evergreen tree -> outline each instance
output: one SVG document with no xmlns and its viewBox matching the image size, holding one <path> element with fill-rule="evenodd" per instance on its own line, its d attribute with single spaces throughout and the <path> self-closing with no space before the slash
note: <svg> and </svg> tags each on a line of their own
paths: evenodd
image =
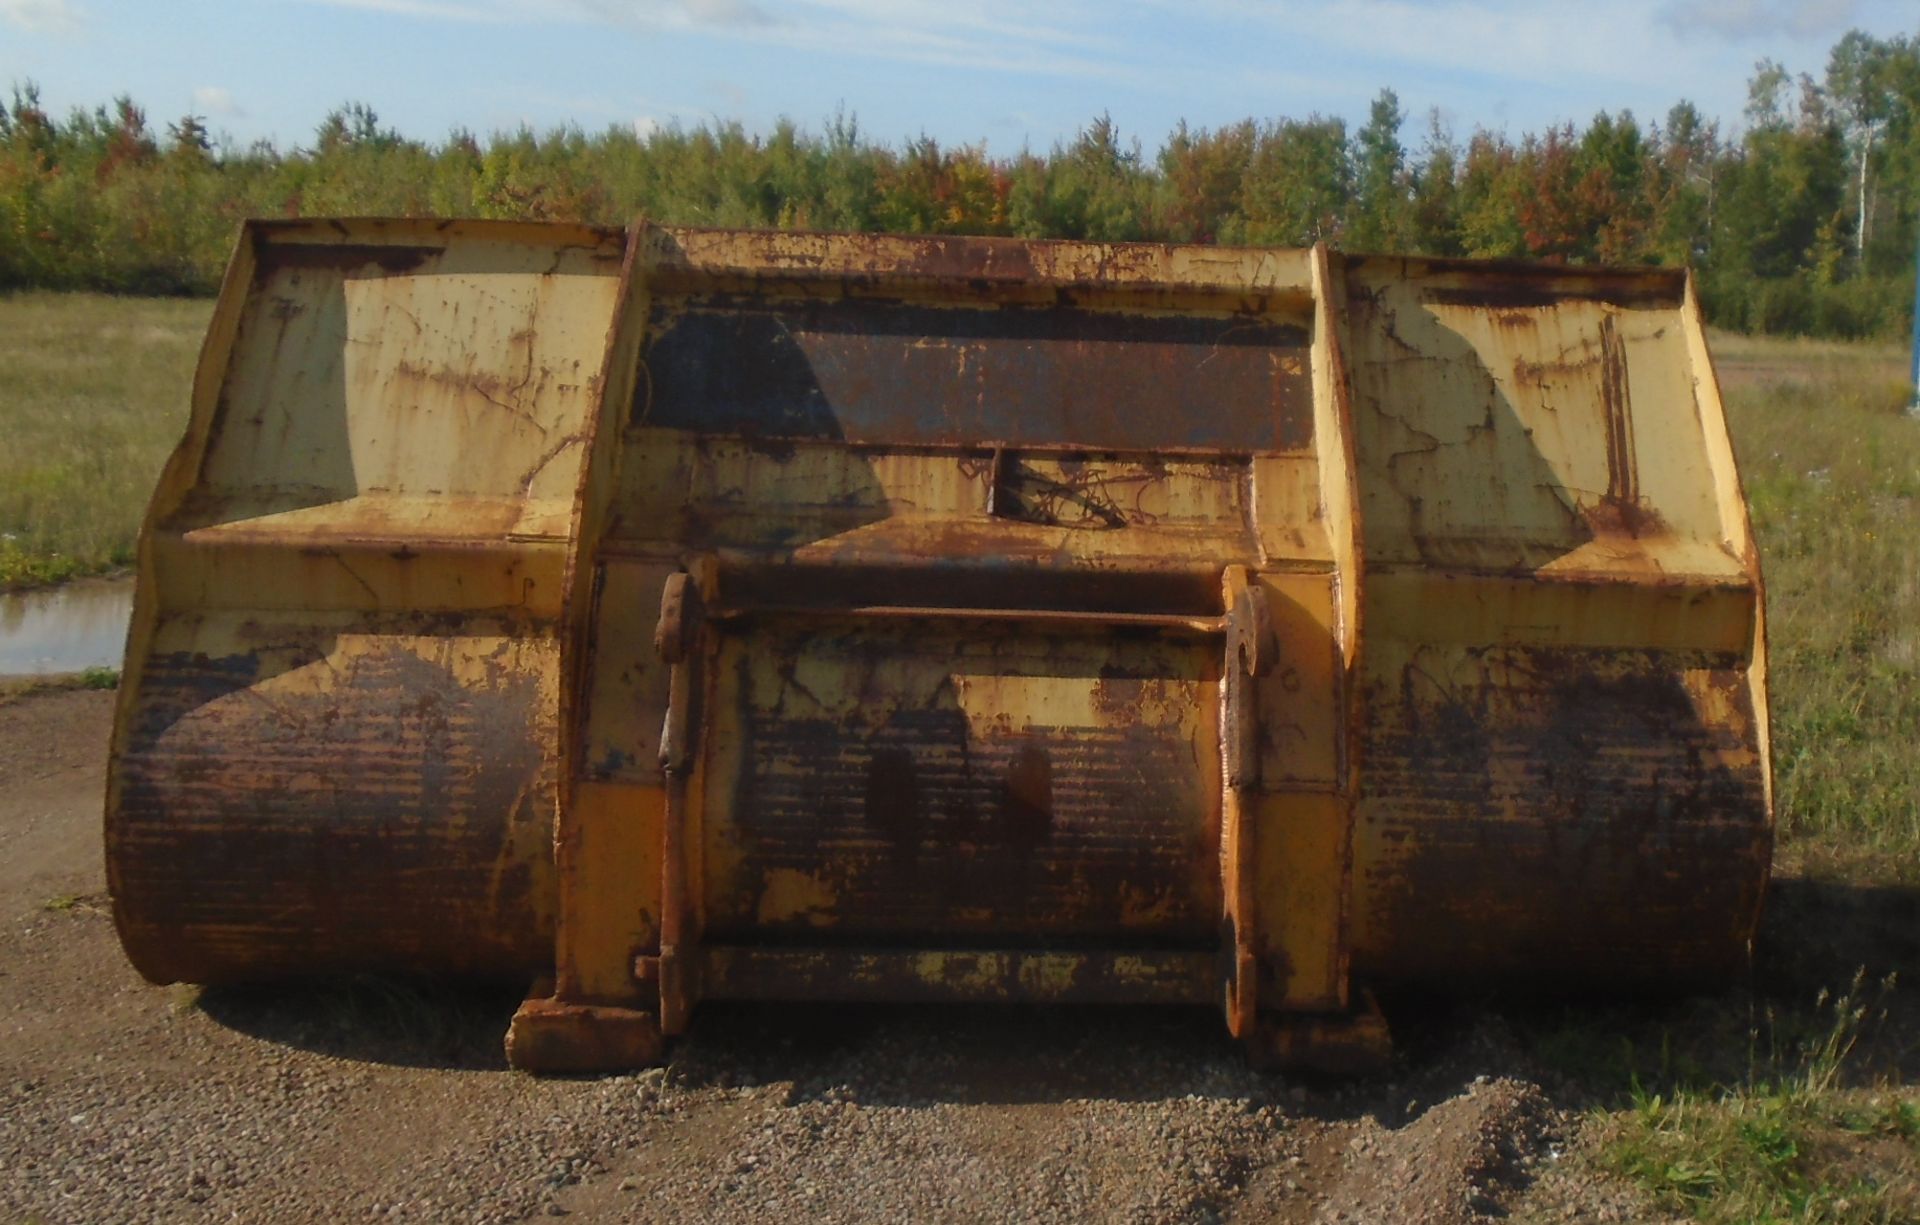
<svg viewBox="0 0 1920 1225">
<path fill-rule="evenodd" d="M 1410 195 L 1405 153 L 1399 134 L 1405 120 L 1396 93 L 1383 88 L 1371 105 L 1368 122 L 1356 133 L 1353 154 L 1354 202 L 1345 245 L 1357 250 L 1392 251 L 1404 247 L 1410 224 Z"/>
</svg>

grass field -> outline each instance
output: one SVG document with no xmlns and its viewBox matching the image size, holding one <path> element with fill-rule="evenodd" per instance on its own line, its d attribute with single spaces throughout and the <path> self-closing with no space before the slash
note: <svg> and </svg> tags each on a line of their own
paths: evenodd
<svg viewBox="0 0 1920 1225">
<path fill-rule="evenodd" d="M 1778 798 L 1788 865 L 1866 882 L 1920 883 L 1920 789 L 1915 789 L 1915 735 L 1920 728 L 1920 425 L 1904 411 L 1910 398 L 1895 351 L 1774 344 L 1762 349 L 1767 378 L 1751 378 L 1732 360 L 1728 403 L 1768 582 Z M 1783 365 L 1797 366 L 1803 378 L 1776 381 L 1773 374 Z M 1725 347 L 1734 352 L 1757 347 L 1746 341 Z"/>
<path fill-rule="evenodd" d="M 1920 420 L 1907 415 L 1904 354 L 1900 348 L 1715 337 L 1715 346 L 1767 573 L 1779 840 L 1775 890 L 1750 989 L 1671 1004 L 1566 1007 L 1513 1014 L 1525 1048 L 1592 1112 L 1579 1153 L 1597 1169 L 1638 1184 L 1664 1210 L 1709 1221 L 1920 1221 L 1920 1003 L 1893 977 L 1920 957 L 1920 437 Z M 0 398 L 9 446 L 0 451 L 0 586 L 50 581 L 126 562 L 150 485 L 184 421 L 188 383 L 208 303 L 26 294 L 0 300 Z"/>
<path fill-rule="evenodd" d="M 0 590 L 107 570 L 130 562 L 138 525 L 160 466 L 184 427 L 192 369 L 212 307 L 209 301 L 114 298 L 100 295 L 34 293 L 0 297 L 0 416 L 6 444 L 0 447 Z"/>
</svg>

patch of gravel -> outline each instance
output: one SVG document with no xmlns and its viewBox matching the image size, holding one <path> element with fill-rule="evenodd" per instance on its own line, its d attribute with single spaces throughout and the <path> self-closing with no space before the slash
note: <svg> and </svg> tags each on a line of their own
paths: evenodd
<svg viewBox="0 0 1920 1225">
<path fill-rule="evenodd" d="M 1367 1119 L 1347 1143 L 1347 1166 L 1318 1219 L 1339 1222 L 1397 1221 L 1412 1225 L 1463 1225 L 1508 1216 L 1503 1200 L 1531 1182 L 1530 1168 L 1557 1137 L 1555 1115 L 1539 1087 L 1524 1080 L 1477 1078 L 1464 1093 L 1441 1102 L 1399 1129 L 1390 1131 Z"/>
<path fill-rule="evenodd" d="M 95 1052 L 92 1065 L 45 1078 L 20 1077 L 0 1086 L 0 1218 L 60 1222 L 397 1219 L 507 1222 L 533 1216 L 592 1167 L 594 1154 L 631 1101 L 631 1078 L 560 1084 L 496 1073 L 370 1065 L 312 1052 L 274 1047 L 223 1030 L 195 1012 L 173 1020 L 170 1066 L 128 1068 L 112 1049 Z"/>
<path fill-rule="evenodd" d="M 1408 1081 L 1313 1088 L 1251 1071 L 1206 1011 L 769 1007 L 704 1009 L 665 1069 L 598 1079 L 535 1079 L 501 1069 L 497 1042 L 512 1000 L 354 985 L 206 995 L 200 1003 L 122 978 L 86 1016 L 45 982 L 47 1003 L 105 1039 L 52 1060 L 8 1059 L 9 1068 L 46 1067 L 0 1082 L 0 1217 L 50 1222 L 387 1220 L 505 1222 L 552 1216 L 631 1221 L 1406 1221 L 1453 1225 L 1497 1217 L 1518 1200 L 1558 1134 L 1558 1118 L 1537 1086 L 1509 1077 L 1450 1083 L 1444 1061 L 1428 1062 Z M 103 914 L 79 908 L 28 923 L 27 979 L 56 970 L 77 945 L 111 958 L 112 934 Z M 28 1047 L 58 1038 L 49 1026 L 27 1024 Z M 1492 1059 L 1470 1040 L 1455 1048 Z"/>
<path fill-rule="evenodd" d="M 1064 1032 L 1029 1034 L 1023 1051 L 1019 1022 L 985 1015 L 958 1042 L 951 1026 L 910 1015 L 886 1019 L 876 1033 L 843 1050 L 798 1059 L 800 1076 L 744 1085 L 725 1069 L 728 1057 L 696 1039 L 671 1073 L 660 1077 L 650 1104 L 662 1120 L 610 1179 L 582 1191 L 576 1205 L 591 1215 L 637 1220 L 759 1221 L 802 1218 L 823 1221 L 1030 1219 L 1148 1222 L 1220 1220 L 1251 1171 L 1285 1158 L 1296 1138 L 1278 1097 L 1285 1083 L 1248 1072 L 1176 1028 L 1096 1022 L 1079 1040 Z"/>
</svg>

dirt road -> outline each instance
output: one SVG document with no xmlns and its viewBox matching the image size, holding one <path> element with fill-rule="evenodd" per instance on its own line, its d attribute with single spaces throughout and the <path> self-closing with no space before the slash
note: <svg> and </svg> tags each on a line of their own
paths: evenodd
<svg viewBox="0 0 1920 1225">
<path fill-rule="evenodd" d="M 498 1047 L 515 994 L 366 982 L 248 993 L 148 986 L 123 963 L 106 910 L 97 828 L 112 694 L 71 691 L 0 705 L 0 1220 L 57 1222 L 377 1219 L 503 1221 L 548 1214 L 631 1221 L 783 1220 L 1470 1221 L 1490 1216 L 1588 1220 L 1645 1219 L 1560 1160 L 1571 1122 L 1524 1073 L 1494 1024 L 1444 1024 L 1391 1083 L 1313 1089 L 1249 1072 L 1208 1012 L 705 1008 L 666 1070 L 604 1079 L 535 1079 L 506 1070 Z"/>
</svg>

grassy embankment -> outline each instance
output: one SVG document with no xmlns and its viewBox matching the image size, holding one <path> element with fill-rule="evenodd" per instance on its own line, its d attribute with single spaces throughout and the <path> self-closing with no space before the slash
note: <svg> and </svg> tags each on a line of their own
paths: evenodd
<svg viewBox="0 0 1920 1225">
<path fill-rule="evenodd" d="M 129 563 L 141 516 L 162 462 L 184 427 L 192 369 L 212 307 L 210 301 L 120 298 L 86 294 L 28 293 L 0 297 L 0 552 L 0 590 L 104 571 Z"/>
<path fill-rule="evenodd" d="M 1640 1185 L 1665 1209 L 1711 1221 L 1920 1221 L 1920 1004 L 1886 981 L 1920 954 L 1920 423 L 1905 414 L 1904 356 L 1897 347 L 1714 339 L 1768 576 L 1777 794 L 1781 833 L 1776 886 L 1752 990 L 1654 1008 L 1574 1009 L 1518 1017 L 1528 1050 L 1593 1105 L 1584 1158 Z M 0 299 L 0 391 L 8 445 L 0 450 L 0 586 L 50 581 L 127 561 L 149 487 L 183 424 L 189 379 L 208 303 L 33 294 Z"/>
</svg>

